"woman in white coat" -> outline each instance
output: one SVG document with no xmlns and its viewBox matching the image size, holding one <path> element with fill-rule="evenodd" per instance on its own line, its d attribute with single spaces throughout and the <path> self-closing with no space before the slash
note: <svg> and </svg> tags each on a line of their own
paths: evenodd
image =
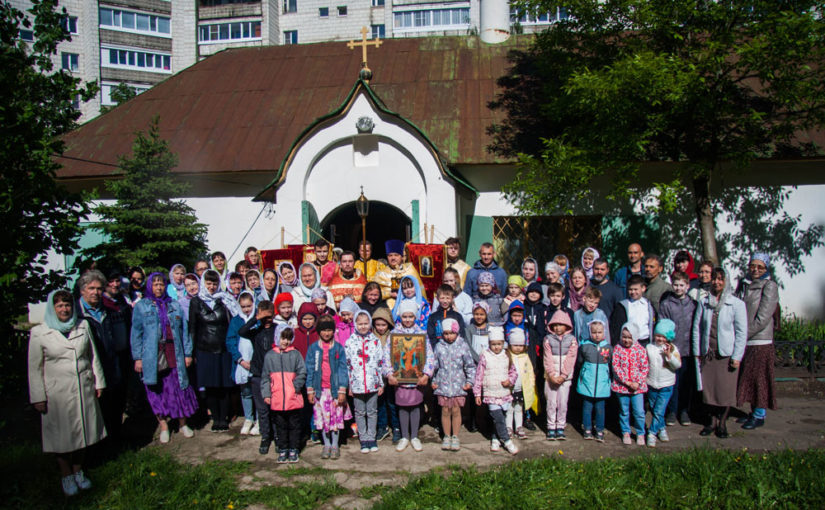
<svg viewBox="0 0 825 510">
<path fill-rule="evenodd" d="M 68 290 L 51 292 L 48 298 L 44 324 L 34 327 L 31 332 L 28 354 L 28 367 L 30 402 L 42 415 L 42 437 L 43 451 L 55 453 L 62 477 L 62 489 L 67 496 L 77 495 L 78 489 L 91 489 L 91 483 L 83 472 L 82 465 L 86 448 L 102 440 L 106 435 L 103 419 L 98 400 L 105 386 L 103 370 L 92 340 L 91 332 L 85 320 L 77 320 L 72 295 Z"/>
</svg>

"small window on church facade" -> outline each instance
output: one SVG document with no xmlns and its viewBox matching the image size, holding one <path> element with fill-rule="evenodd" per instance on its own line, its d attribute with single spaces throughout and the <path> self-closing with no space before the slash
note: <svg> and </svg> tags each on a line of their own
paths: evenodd
<svg viewBox="0 0 825 510">
<path fill-rule="evenodd" d="M 320 7 L 319 10 L 319 17 L 325 18 L 329 17 L 329 8 L 327 7 Z"/>
<path fill-rule="evenodd" d="M 297 0 L 283 0 L 283 12 L 286 13 L 293 13 L 297 12 Z"/>
<path fill-rule="evenodd" d="M 347 6 L 337 6 L 338 16 L 347 16 Z"/>
<path fill-rule="evenodd" d="M 298 44 L 298 31 L 294 30 L 292 31 L 285 31 L 284 34 L 284 43 L 285 45 L 292 44 Z"/>
</svg>

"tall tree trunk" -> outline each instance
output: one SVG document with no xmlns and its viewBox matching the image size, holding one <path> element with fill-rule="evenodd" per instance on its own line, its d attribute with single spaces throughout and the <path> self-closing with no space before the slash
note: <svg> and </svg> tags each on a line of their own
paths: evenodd
<svg viewBox="0 0 825 510">
<path fill-rule="evenodd" d="M 703 260 L 709 261 L 717 266 L 719 262 L 715 235 L 716 230 L 710 198 L 710 177 L 706 175 L 696 177 L 693 181 L 697 219 L 703 247 Z"/>
</svg>

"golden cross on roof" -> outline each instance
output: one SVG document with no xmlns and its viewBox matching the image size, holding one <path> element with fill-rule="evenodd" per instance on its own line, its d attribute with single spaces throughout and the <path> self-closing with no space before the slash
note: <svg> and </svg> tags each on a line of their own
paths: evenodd
<svg viewBox="0 0 825 510">
<path fill-rule="evenodd" d="M 367 37 L 370 31 L 365 25 L 360 32 L 362 35 L 362 39 L 359 43 L 351 39 L 347 44 L 348 49 L 354 49 L 359 46 L 362 47 L 362 67 L 368 71 L 367 62 L 367 47 L 370 46 L 380 47 L 382 42 L 376 34 L 375 40 L 369 40 Z"/>
</svg>

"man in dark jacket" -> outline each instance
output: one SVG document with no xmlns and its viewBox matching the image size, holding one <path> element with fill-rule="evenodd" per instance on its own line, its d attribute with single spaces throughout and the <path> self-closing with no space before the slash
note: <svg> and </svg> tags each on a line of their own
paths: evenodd
<svg viewBox="0 0 825 510">
<path fill-rule="evenodd" d="M 495 260 L 495 250 L 492 243 L 487 242 L 482 244 L 479 251 L 480 259 L 475 262 L 473 266 L 468 272 L 465 281 L 464 292 L 473 298 L 478 297 L 478 289 L 477 280 L 480 273 L 485 272 L 489 272 L 493 274 L 499 293 L 505 293 L 507 288 L 507 281 L 508 275 L 506 271 L 498 266 Z"/>
<path fill-rule="evenodd" d="M 609 278 L 609 267 L 606 259 L 599 258 L 594 261 L 593 270 L 593 276 L 590 281 L 591 286 L 598 289 L 602 295 L 598 308 L 604 312 L 606 317 L 611 317 L 615 307 L 624 297 L 622 290 Z"/>
<path fill-rule="evenodd" d="M 89 270 L 78 279 L 78 286 L 80 293 L 78 312 L 78 320 L 86 319 L 89 324 L 96 350 L 101 360 L 107 385 L 106 389 L 100 399 L 101 408 L 108 435 L 113 441 L 119 441 L 126 399 L 126 390 L 124 370 L 131 366 L 131 357 L 129 347 L 129 332 L 126 318 L 114 304 L 105 304 L 103 298 L 103 291 L 107 284 L 105 276 L 99 270 Z"/>
<path fill-rule="evenodd" d="M 694 353 L 691 352 L 691 335 L 694 315 L 698 304 L 686 294 L 690 287 L 688 274 L 676 270 L 672 275 L 672 283 L 673 291 L 665 293 L 662 297 L 659 307 L 659 317 L 672 320 L 675 324 L 675 337 L 673 342 L 681 355 L 682 361 L 681 367 L 676 371 L 676 382 L 666 412 L 666 420 L 674 424 L 677 416 L 681 425 L 685 426 L 691 424 L 689 413 L 696 385 Z"/>
<path fill-rule="evenodd" d="M 638 275 L 643 276 L 642 260 L 644 255 L 641 245 L 637 243 L 631 243 L 628 248 L 627 255 L 629 264 L 619 269 L 614 276 L 614 281 L 621 290 L 623 294 L 623 298 L 627 298 L 627 283 L 630 277 L 634 275 Z"/>
</svg>

